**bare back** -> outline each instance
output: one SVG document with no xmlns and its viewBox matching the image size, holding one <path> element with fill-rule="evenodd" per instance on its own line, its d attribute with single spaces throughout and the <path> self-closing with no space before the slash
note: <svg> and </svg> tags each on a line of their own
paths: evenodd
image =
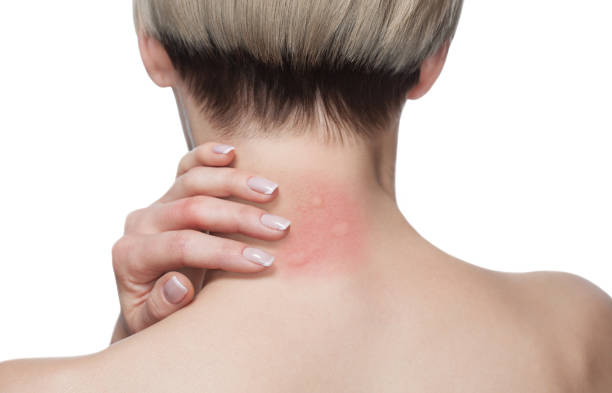
<svg viewBox="0 0 612 393">
<path fill-rule="evenodd" d="M 551 392 L 580 391 L 588 379 L 589 347 L 584 337 L 575 331 L 554 307 L 541 278 L 535 280 L 526 274 L 505 274 L 479 268 L 432 249 L 424 249 L 422 253 L 405 257 L 420 259 L 418 264 L 378 261 L 377 270 L 366 267 L 348 277 L 315 281 L 308 279 L 277 280 L 271 273 L 256 278 L 219 272 L 212 275 L 208 284 L 192 305 L 150 328 L 91 357 L 91 369 L 96 371 L 87 377 L 96 391 L 197 392 L 407 392 L 493 392 L 508 391 Z"/>
</svg>

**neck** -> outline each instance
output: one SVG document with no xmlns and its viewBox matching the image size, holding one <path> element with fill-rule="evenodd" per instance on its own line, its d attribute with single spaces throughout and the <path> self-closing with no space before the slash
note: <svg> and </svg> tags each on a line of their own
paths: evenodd
<svg viewBox="0 0 612 393">
<path fill-rule="evenodd" d="M 316 132 L 305 134 L 310 136 L 296 136 L 277 138 L 254 138 L 244 139 L 211 137 L 215 134 L 206 127 L 206 122 L 190 117 L 189 121 L 196 145 L 210 141 L 225 143 L 235 146 L 236 157 L 231 166 L 271 180 L 279 185 L 277 198 L 263 206 L 233 198 L 228 199 L 255 205 L 271 213 L 288 218 L 292 222 L 288 236 L 276 242 L 263 241 L 236 234 L 224 234 L 220 236 L 242 241 L 250 245 L 262 248 L 276 256 L 273 270 L 282 275 L 288 276 L 329 275 L 335 272 L 343 273 L 368 263 L 374 250 L 378 252 L 382 243 L 389 242 L 391 232 L 414 240 L 421 239 L 403 217 L 396 204 L 394 185 L 395 163 L 397 143 L 397 127 L 367 142 L 352 140 L 341 144 L 324 144 L 316 136 Z"/>
</svg>

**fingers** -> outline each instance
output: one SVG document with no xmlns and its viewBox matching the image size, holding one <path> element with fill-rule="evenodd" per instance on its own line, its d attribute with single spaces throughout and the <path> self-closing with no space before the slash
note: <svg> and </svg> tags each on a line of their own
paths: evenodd
<svg viewBox="0 0 612 393">
<path fill-rule="evenodd" d="M 203 228 L 218 233 L 238 233 L 265 240 L 278 240 L 287 235 L 290 222 L 284 218 L 268 214 L 263 210 L 250 205 L 218 198 L 234 196 L 244 200 L 259 203 L 269 202 L 277 196 L 278 185 L 270 181 L 246 172 L 228 166 L 236 158 L 233 146 L 215 143 L 206 143 L 196 147 L 182 158 L 177 169 L 177 179 L 165 195 L 149 207 L 131 212 L 126 219 L 123 236 L 113 246 L 112 253 L 113 267 L 119 286 L 121 304 L 129 306 L 121 312 L 129 317 L 125 321 L 130 331 L 138 331 L 157 322 L 189 304 L 201 287 L 203 275 L 208 268 L 241 273 L 256 273 L 264 270 L 274 262 L 274 256 L 264 251 L 237 241 L 202 233 Z M 147 295 L 143 302 L 143 292 Z"/>
<path fill-rule="evenodd" d="M 213 232 L 230 233 L 239 233 L 252 237 L 264 240 L 277 240 L 286 236 L 291 222 L 283 217 L 268 214 L 265 210 L 247 204 L 206 196 L 199 195 L 166 203 L 149 206 L 146 216 L 142 215 L 136 225 L 140 227 L 134 230 L 140 233 L 150 233 L 183 229 L 206 230 Z"/>
<path fill-rule="evenodd" d="M 235 196 L 247 200 L 259 203 L 265 203 L 275 198 L 277 194 L 278 185 L 271 181 L 252 174 L 248 172 L 229 167 L 218 168 L 214 167 L 199 166 L 195 166 L 182 174 L 178 177 L 173 185 L 156 203 L 160 202 L 163 203 L 196 195 L 207 195 L 217 197 L 222 197 Z"/>
<path fill-rule="evenodd" d="M 143 309 L 142 322 L 143 328 L 151 325 L 165 318 L 190 303 L 194 297 L 195 292 L 191 282 L 187 277 L 177 272 L 168 272 L 157 280 L 153 288 L 146 301 L 145 307 Z"/>
<path fill-rule="evenodd" d="M 199 145 L 184 156 L 179 163 L 177 171 L 177 177 L 188 171 L 190 169 L 197 166 L 226 166 L 233 160 L 234 156 L 233 147 L 228 145 L 221 144 L 214 142 L 210 142 Z"/>
<path fill-rule="evenodd" d="M 121 238 L 113 247 L 113 260 L 122 261 L 113 268 L 120 273 L 124 273 L 136 282 L 149 282 L 161 273 L 186 267 L 206 269 L 219 269 L 232 272 L 247 273 L 260 272 L 273 263 L 275 257 L 264 251 L 251 247 L 241 242 L 206 234 L 193 230 L 181 230 L 153 234 L 137 235 L 127 235 Z"/>
</svg>

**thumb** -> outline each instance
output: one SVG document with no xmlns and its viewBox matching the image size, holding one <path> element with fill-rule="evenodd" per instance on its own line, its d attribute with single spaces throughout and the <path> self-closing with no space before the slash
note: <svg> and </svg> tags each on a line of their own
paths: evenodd
<svg viewBox="0 0 612 393">
<path fill-rule="evenodd" d="M 190 303 L 194 297 L 194 289 L 191 280 L 181 273 L 175 272 L 168 272 L 157 280 L 146 301 L 143 318 L 144 326 L 147 327 L 165 318 Z"/>
</svg>

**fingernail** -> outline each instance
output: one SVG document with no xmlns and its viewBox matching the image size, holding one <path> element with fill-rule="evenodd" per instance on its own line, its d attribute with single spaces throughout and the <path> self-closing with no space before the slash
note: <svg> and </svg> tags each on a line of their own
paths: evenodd
<svg viewBox="0 0 612 393">
<path fill-rule="evenodd" d="M 261 216 L 260 221 L 266 226 L 270 228 L 283 231 L 287 229 L 291 223 L 288 219 L 278 216 L 269 214 L 265 214 Z"/>
<path fill-rule="evenodd" d="M 172 278 L 167 281 L 164 285 L 164 295 L 169 302 L 173 304 L 177 304 L 181 302 L 188 290 L 174 275 Z"/>
<path fill-rule="evenodd" d="M 260 265 L 268 267 L 273 263 L 275 257 L 269 254 L 262 250 L 255 248 L 248 247 L 243 250 L 243 256 L 250 261 Z"/>
<path fill-rule="evenodd" d="M 235 147 L 230 145 L 222 144 L 218 144 L 214 146 L 213 147 L 213 151 L 220 154 L 227 154 L 233 150 L 235 149 Z"/>
<path fill-rule="evenodd" d="M 272 194 L 278 186 L 277 184 L 269 180 L 256 176 L 250 177 L 247 181 L 248 186 L 255 191 L 268 195 Z"/>
</svg>

